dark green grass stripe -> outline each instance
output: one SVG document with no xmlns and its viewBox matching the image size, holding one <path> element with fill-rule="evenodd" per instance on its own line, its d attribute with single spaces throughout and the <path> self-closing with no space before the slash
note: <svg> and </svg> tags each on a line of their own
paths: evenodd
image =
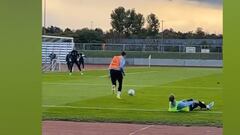
<svg viewBox="0 0 240 135">
<path fill-rule="evenodd" d="M 88 107 L 72 106 L 62 106 L 58 105 L 60 106 L 54 105 L 44 105 L 41 107 L 50 108 L 64 108 L 79 109 L 97 110 L 112 110 L 127 111 L 135 111 L 150 112 L 167 112 L 166 108 L 164 109 L 165 108 L 161 109 L 145 109 L 129 108 L 114 108 L 98 107 Z M 220 111 L 193 111 L 191 112 L 204 113 L 219 114 L 223 113 Z"/>
<path fill-rule="evenodd" d="M 197 87 L 193 86 L 195 87 L 189 86 L 184 86 L 186 87 L 182 86 L 165 86 L 149 85 L 138 85 L 128 84 L 124 84 L 124 86 L 131 87 L 153 87 L 155 86 L 161 88 L 169 88 L 184 89 L 211 89 L 220 90 L 224 88 L 220 87 L 199 87 L 195 86 Z M 110 85 L 108 84 L 104 84 L 88 83 L 42 83 L 45 85 L 73 85 L 82 86 L 80 85 L 85 86 L 83 85 L 88 86 L 104 86 L 108 87 Z"/>
</svg>

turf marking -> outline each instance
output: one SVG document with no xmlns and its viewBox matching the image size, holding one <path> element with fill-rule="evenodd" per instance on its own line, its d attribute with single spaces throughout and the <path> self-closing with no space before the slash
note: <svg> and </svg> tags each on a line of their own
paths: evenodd
<svg viewBox="0 0 240 135">
<path fill-rule="evenodd" d="M 124 86 L 131 87 L 153 87 L 157 86 L 155 87 L 165 88 L 169 88 L 184 89 L 214 89 L 218 90 L 216 89 L 220 90 L 224 88 L 219 87 L 199 87 L 185 86 L 187 87 L 183 86 L 164 86 L 148 85 L 138 85 L 128 84 L 124 84 Z M 86 86 L 104 86 L 108 87 L 111 85 L 105 84 L 98 84 L 82 83 L 48 83 L 45 82 L 41 84 L 48 85 L 64 85 L 68 86 L 67 85 L 71 86 L 76 85 L 81 86 L 79 85 Z"/>
<path fill-rule="evenodd" d="M 144 71 L 142 72 L 138 72 L 126 73 L 126 75 L 140 74 L 143 73 L 152 73 L 161 72 L 159 71 Z M 101 77 L 108 77 L 110 75 L 101 75 L 103 76 L 98 76 Z"/>
<path fill-rule="evenodd" d="M 91 83 L 93 84 L 87 83 L 43 83 L 41 84 L 48 85 L 71 85 L 69 86 L 73 85 L 77 85 L 90 86 L 104 86 L 108 87 L 112 85 L 108 84 L 95 84 Z M 124 84 L 124 86 L 128 86 L 141 87 L 152 87 L 156 85 L 136 85 L 128 84 Z"/>
<path fill-rule="evenodd" d="M 155 125 L 150 125 L 136 130 L 133 132 L 129 133 L 129 135 L 133 135 L 139 132 L 147 129 L 154 126 Z"/>
<path fill-rule="evenodd" d="M 115 108 L 99 107 L 87 107 L 71 106 L 64 106 L 58 105 L 60 106 L 56 105 L 42 105 L 42 107 L 49 108 L 64 108 L 79 109 L 84 109 L 99 110 L 112 110 L 127 111 L 135 111 L 150 112 L 167 112 L 167 110 L 165 109 L 144 109 L 130 108 L 132 109 L 128 108 Z M 222 112 L 220 111 L 197 111 L 195 112 L 202 113 L 218 114 L 222 114 Z"/>
<path fill-rule="evenodd" d="M 218 87 L 199 87 L 185 86 L 161 86 L 159 87 L 168 88 L 174 88 L 187 89 L 222 89 L 224 88 Z"/>
</svg>

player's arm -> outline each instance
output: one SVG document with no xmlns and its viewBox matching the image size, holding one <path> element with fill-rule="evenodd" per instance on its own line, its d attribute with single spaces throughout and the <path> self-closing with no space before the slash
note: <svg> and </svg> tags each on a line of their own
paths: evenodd
<svg viewBox="0 0 240 135">
<path fill-rule="evenodd" d="M 69 62 L 69 54 L 67 54 L 66 57 L 66 62 Z"/>
<path fill-rule="evenodd" d="M 186 99 L 188 100 L 183 100 L 186 101 L 193 101 L 193 99 Z"/>
<path fill-rule="evenodd" d="M 111 78 L 110 69 L 108 71 L 108 78 Z"/>
<path fill-rule="evenodd" d="M 124 69 L 126 62 L 124 58 L 123 57 L 120 62 L 120 70 L 125 77 L 125 75 Z"/>
</svg>

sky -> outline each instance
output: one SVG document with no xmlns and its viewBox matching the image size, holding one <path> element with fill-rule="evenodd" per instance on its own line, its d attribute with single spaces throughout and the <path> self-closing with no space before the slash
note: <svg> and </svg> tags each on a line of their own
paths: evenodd
<svg viewBox="0 0 240 135">
<path fill-rule="evenodd" d="M 159 20 L 163 20 L 163 29 L 167 29 L 172 28 L 176 31 L 186 32 L 191 31 L 195 31 L 199 27 L 203 28 L 204 31 L 211 33 L 222 34 L 223 28 L 223 7 L 222 9 L 223 1 L 221 0 L 46 0 L 46 26 L 57 26 L 63 29 L 68 28 L 76 30 L 86 27 L 91 28 L 100 28 L 105 31 L 111 29 L 110 20 L 111 22 L 110 15 L 115 8 L 122 6 L 126 9 L 135 9 L 139 13 L 143 14 L 145 18 L 151 13 L 156 14 Z M 43 8 L 42 13 L 44 16 L 44 0 L 42 6 Z M 42 22 L 44 25 L 44 17 L 42 17 Z"/>
</svg>

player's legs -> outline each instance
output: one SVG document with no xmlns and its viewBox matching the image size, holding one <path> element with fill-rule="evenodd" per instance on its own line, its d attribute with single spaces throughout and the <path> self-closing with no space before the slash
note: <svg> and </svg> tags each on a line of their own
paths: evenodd
<svg viewBox="0 0 240 135">
<path fill-rule="evenodd" d="M 193 103 L 194 104 L 190 105 L 190 109 L 191 111 L 198 107 L 200 107 L 202 109 L 207 109 L 207 106 L 204 102 L 200 101 L 193 101 Z"/>
<path fill-rule="evenodd" d="M 80 68 L 82 64 L 82 63 L 80 60 L 79 62 Z"/>
<path fill-rule="evenodd" d="M 199 101 L 199 106 L 202 108 L 207 108 L 206 104 L 203 102 Z"/>
<path fill-rule="evenodd" d="M 73 62 L 76 64 L 79 70 L 80 72 L 81 70 L 80 65 L 78 61 Z"/>
<path fill-rule="evenodd" d="M 71 70 L 71 66 L 70 62 L 67 62 L 67 66 L 69 71 Z"/>
<path fill-rule="evenodd" d="M 204 109 L 211 110 L 214 105 L 214 102 L 212 102 L 207 105 L 203 102 L 201 101 L 199 101 L 199 107 L 200 105 L 201 109 Z"/>
<path fill-rule="evenodd" d="M 190 110 L 191 111 L 192 111 L 199 106 L 199 103 L 197 102 L 193 102 L 193 104 L 189 106 Z"/>
<path fill-rule="evenodd" d="M 53 65 L 53 61 L 51 59 L 50 64 L 50 71 L 52 71 Z"/>
<path fill-rule="evenodd" d="M 70 76 L 72 74 L 73 64 L 72 62 L 69 62 L 69 68 L 70 74 L 69 72 Z"/>
<path fill-rule="evenodd" d="M 83 70 L 84 68 L 84 61 L 79 61 L 80 67 L 82 65 Z"/>
<path fill-rule="evenodd" d="M 121 71 L 117 71 L 117 79 L 119 84 L 118 88 L 117 97 L 118 98 L 120 99 L 122 88 L 123 77 Z"/>
<path fill-rule="evenodd" d="M 118 81 L 119 85 L 118 90 L 120 93 L 122 90 L 122 84 L 123 78 L 121 73 L 118 73 Z"/>
<path fill-rule="evenodd" d="M 112 86 L 112 90 L 114 94 L 116 87 L 116 82 L 117 78 L 116 71 L 111 69 L 110 71 L 110 75 Z"/>
<path fill-rule="evenodd" d="M 111 69 L 110 72 L 110 74 L 112 85 L 115 85 L 116 87 L 116 79 L 117 81 L 116 71 Z"/>
<path fill-rule="evenodd" d="M 83 69 L 85 69 L 85 64 L 83 60 L 82 63 Z"/>
</svg>

